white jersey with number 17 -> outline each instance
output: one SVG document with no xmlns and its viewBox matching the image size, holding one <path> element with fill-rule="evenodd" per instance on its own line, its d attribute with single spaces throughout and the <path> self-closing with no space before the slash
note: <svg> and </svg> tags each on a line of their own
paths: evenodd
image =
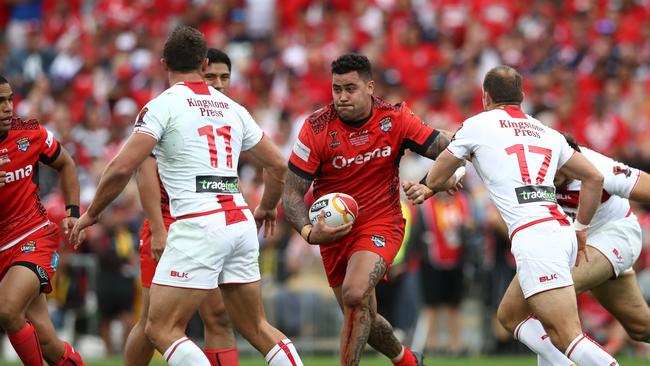
<svg viewBox="0 0 650 366">
<path fill-rule="evenodd" d="M 490 196 L 507 225 L 511 239 L 517 231 L 535 224 L 552 220 L 560 220 L 563 224 L 568 225 L 565 214 L 557 204 L 553 181 L 556 171 L 570 159 L 574 152 L 560 133 L 544 125 L 515 107 L 507 106 L 482 113 L 466 120 L 453 137 L 448 149 L 455 157 L 470 160 L 487 187 Z"/>
<path fill-rule="evenodd" d="M 158 141 L 155 151 L 160 177 L 169 196 L 171 214 L 176 218 L 187 215 L 223 210 L 246 208 L 247 205 L 239 190 L 237 168 L 240 152 L 252 148 L 262 139 L 263 133 L 246 109 L 213 88 L 202 82 L 181 82 L 172 86 L 147 104 L 138 115 L 133 133 L 139 133 L 149 135 Z"/>
</svg>

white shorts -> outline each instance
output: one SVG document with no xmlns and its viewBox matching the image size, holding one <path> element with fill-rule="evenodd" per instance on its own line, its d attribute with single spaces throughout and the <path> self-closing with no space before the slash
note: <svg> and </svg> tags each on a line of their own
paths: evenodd
<svg viewBox="0 0 650 366">
<path fill-rule="evenodd" d="M 575 263 L 577 254 L 577 240 L 573 226 L 562 226 L 555 220 L 534 225 L 520 231 L 513 237 L 511 250 L 516 262 L 518 279 L 525 298 L 544 291 L 573 285 L 571 270 Z"/>
<path fill-rule="evenodd" d="M 608 222 L 594 230 L 588 232 L 587 244 L 601 252 L 610 261 L 616 277 L 622 273 L 632 271 L 632 266 L 636 261 L 640 254 L 642 243 L 642 231 L 640 225 L 636 216 L 633 214 L 629 216 L 618 220 Z"/>
<path fill-rule="evenodd" d="M 260 281 L 259 261 L 259 245 L 256 225 L 250 210 L 243 210 L 248 220 L 226 225 L 224 212 L 203 216 L 178 220 L 170 226 L 166 247 L 156 269 L 152 284 L 198 289 L 212 289 L 217 288 L 219 284 L 236 283 L 248 283 Z"/>
</svg>

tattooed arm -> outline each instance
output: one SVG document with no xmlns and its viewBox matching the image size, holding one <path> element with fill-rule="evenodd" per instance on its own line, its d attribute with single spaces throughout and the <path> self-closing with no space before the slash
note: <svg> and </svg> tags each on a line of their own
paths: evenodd
<svg viewBox="0 0 650 366">
<path fill-rule="evenodd" d="M 317 221 L 313 224 L 309 222 L 308 209 L 304 203 L 304 197 L 308 190 L 311 184 L 311 180 L 301 177 L 291 170 L 289 170 L 285 187 L 282 198 L 284 210 L 288 221 L 301 235 L 309 244 L 319 244 L 331 242 L 345 235 L 351 230 L 353 223 L 349 223 L 338 227 L 330 227 L 325 224 L 323 214 L 320 215 Z"/>
</svg>

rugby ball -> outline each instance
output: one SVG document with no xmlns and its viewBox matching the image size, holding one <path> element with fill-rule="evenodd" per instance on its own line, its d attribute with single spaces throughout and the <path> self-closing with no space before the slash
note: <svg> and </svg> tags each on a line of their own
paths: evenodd
<svg viewBox="0 0 650 366">
<path fill-rule="evenodd" d="M 355 220 L 358 212 L 358 206 L 355 200 L 351 196 L 344 193 L 329 193 L 315 200 L 309 210 L 309 218 L 311 223 L 315 225 L 318 220 L 318 216 L 323 212 L 326 225 L 333 227 L 340 226 Z"/>
</svg>

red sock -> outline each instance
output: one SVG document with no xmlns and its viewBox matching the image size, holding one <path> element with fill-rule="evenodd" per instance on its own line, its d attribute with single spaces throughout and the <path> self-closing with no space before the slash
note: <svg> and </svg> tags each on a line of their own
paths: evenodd
<svg viewBox="0 0 650 366">
<path fill-rule="evenodd" d="M 392 361 L 393 365 L 398 366 L 417 366 L 417 362 L 416 359 L 411 350 L 403 346 L 403 353 L 402 357 L 398 360 L 393 359 Z"/>
<path fill-rule="evenodd" d="M 233 348 L 212 350 L 208 349 L 204 350 L 205 355 L 207 356 L 210 362 L 211 366 L 239 366 L 237 349 L 234 346 Z"/>
<path fill-rule="evenodd" d="M 29 322 L 26 322 L 25 326 L 16 333 L 7 335 L 12 345 L 22 362 L 26 366 L 43 366 L 42 355 L 37 335 L 35 330 Z"/>
<path fill-rule="evenodd" d="M 65 349 L 64 354 L 60 360 L 54 366 L 86 366 L 81 356 L 68 342 L 64 342 L 65 344 Z"/>
</svg>

